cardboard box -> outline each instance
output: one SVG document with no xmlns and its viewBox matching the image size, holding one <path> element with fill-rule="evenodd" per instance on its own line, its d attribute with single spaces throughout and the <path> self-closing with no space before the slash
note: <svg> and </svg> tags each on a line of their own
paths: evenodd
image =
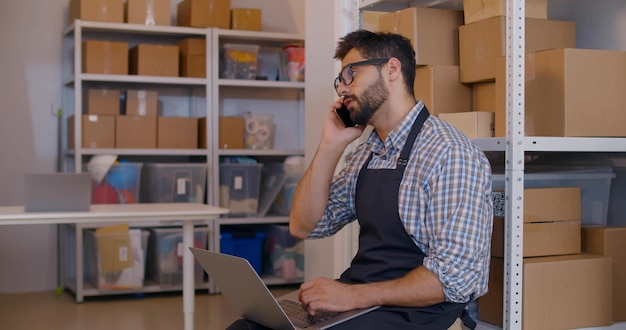
<svg viewBox="0 0 626 330">
<path fill-rule="evenodd" d="M 610 258 L 590 254 L 529 258 L 523 258 L 522 329 L 535 330 L 571 329 L 604 326 L 612 324 L 612 284 L 611 277 L 612 267 Z M 478 318 L 483 321 L 502 326 L 503 306 L 504 270 L 504 259 L 493 257 L 490 266 L 489 292 L 478 299 Z"/>
<path fill-rule="evenodd" d="M 459 83 L 459 66 L 437 65 L 417 65 L 414 86 L 415 99 L 421 99 L 429 110 L 430 114 L 436 116 L 442 113 L 459 112 L 471 111 L 471 107 L 472 103 L 471 99 L 472 95 L 471 86 Z"/>
<path fill-rule="evenodd" d="M 95 230 L 98 248 L 101 271 L 105 273 L 121 270 L 128 268 L 133 267 L 134 263 L 131 246 L 130 237 L 128 233 L 129 229 L 128 224 L 120 224 L 99 228 Z"/>
<path fill-rule="evenodd" d="M 542 222 L 563 221 L 580 220 L 582 212 L 581 199 L 582 191 L 582 187 L 575 187 L 576 182 L 565 182 L 565 187 L 562 187 L 563 183 L 557 183 L 558 187 L 538 188 L 524 188 L 524 223 Z M 493 195 L 502 195 L 494 200 L 494 216 L 504 216 L 506 211 L 505 208 L 504 192 L 494 188 Z M 542 182 L 528 182 L 527 180 L 526 185 L 536 186 Z M 554 184 L 555 178 L 547 178 L 545 180 L 554 180 L 550 183 Z M 498 182 L 494 176 L 494 187 Z"/>
<path fill-rule="evenodd" d="M 498 16 L 504 16 L 507 14 L 506 5 L 506 0 L 463 0 L 464 20 L 466 24 L 487 19 Z M 547 0 L 525 0 L 525 16 L 528 18 L 547 19 Z"/>
<path fill-rule="evenodd" d="M 177 41 L 177 44 L 179 48 L 179 54 L 183 56 L 194 55 L 206 55 L 206 40 L 203 38 L 187 38 Z"/>
<path fill-rule="evenodd" d="M 192 55 L 184 56 L 180 55 L 180 76 L 185 77 L 206 78 L 206 55 Z"/>
<path fill-rule="evenodd" d="M 124 23 L 124 0 L 71 0 L 69 3 L 69 24 L 73 24 L 75 19 L 78 19 L 88 21 L 98 21 Z"/>
<path fill-rule="evenodd" d="M 574 221 L 527 223 L 523 223 L 523 257 L 553 256 L 558 255 L 577 254 L 581 253 L 581 223 L 579 219 Z M 497 257 L 504 258 L 504 248 L 505 222 L 504 218 L 496 217 L 493 223 L 493 229 L 491 245 L 491 250 L 492 256 Z"/>
<path fill-rule="evenodd" d="M 81 124 L 81 133 L 82 131 L 81 144 L 81 148 L 115 148 L 115 141 L 116 123 L 115 116 L 97 115 L 82 115 Z M 74 115 L 68 117 L 68 148 L 73 149 L 75 148 L 75 134 Z"/>
<path fill-rule="evenodd" d="M 237 8 L 233 8 L 231 11 L 231 29 L 240 30 L 261 31 L 262 25 L 262 13 L 261 9 Z"/>
<path fill-rule="evenodd" d="M 116 148 L 156 148 L 157 144 L 157 116 L 116 116 L 116 127 L 115 142 Z"/>
<path fill-rule="evenodd" d="M 591 50 L 587 49 L 553 49 L 526 55 L 525 116 L 525 135 L 531 136 L 594 137 L 600 136 L 619 137 L 626 136 L 626 118 L 623 105 L 626 101 L 626 51 Z M 496 82 L 497 103 L 496 122 L 496 136 L 504 136 L 506 131 L 505 98 L 505 84 L 497 81 L 504 81 L 505 59 L 498 59 L 498 78 Z"/>
<path fill-rule="evenodd" d="M 171 5 L 169 0 L 128 0 L 124 5 L 125 22 L 129 23 L 147 25 L 162 25 L 167 26 L 171 25 Z"/>
<path fill-rule="evenodd" d="M 598 254 L 612 258 L 613 274 L 612 273 L 613 283 L 613 322 L 626 321 L 626 227 L 616 227 L 584 226 L 582 229 L 582 252 Z"/>
<path fill-rule="evenodd" d="M 124 42 L 103 41 L 95 40 L 88 40 L 82 43 L 82 62 L 81 64 L 83 73 L 110 74 L 115 74 L 124 75 L 128 74 L 128 65 L 129 61 L 128 48 L 128 43 Z"/>
<path fill-rule="evenodd" d="M 439 114 L 439 118 L 443 119 L 457 128 L 470 138 L 478 138 L 493 137 L 494 117 L 494 112 L 459 112 L 457 113 L 443 113 Z"/>
<path fill-rule="evenodd" d="M 486 82 L 482 83 L 478 83 L 472 84 L 472 111 L 480 111 L 495 112 L 496 107 L 495 105 L 496 99 L 495 82 Z"/>
<path fill-rule="evenodd" d="M 168 117 L 158 116 L 157 141 L 157 148 L 173 148 L 194 149 L 198 148 L 198 119 L 191 117 Z"/>
<path fill-rule="evenodd" d="M 158 94 L 156 91 L 140 90 L 127 90 L 126 95 L 126 101 L 125 114 L 133 116 L 158 116 Z"/>
<path fill-rule="evenodd" d="M 360 27 L 365 30 L 375 32 L 379 31 L 379 24 L 380 16 L 388 13 L 386 12 L 370 11 L 364 10 L 361 13 L 361 18 L 362 22 Z"/>
<path fill-rule="evenodd" d="M 506 22 L 505 17 L 499 16 L 482 21 L 464 25 L 459 28 L 460 81 L 466 83 L 493 81 L 496 76 L 496 57 L 506 56 Z M 525 52 L 529 53 L 541 50 L 556 48 L 576 47 L 575 38 L 575 22 L 527 18 L 525 22 Z"/>
<path fill-rule="evenodd" d="M 130 49 L 130 74 L 153 76 L 166 76 L 175 77 L 179 76 L 179 50 L 178 46 L 172 45 L 140 44 Z"/>
<path fill-rule="evenodd" d="M 219 117 L 219 132 L 218 149 L 243 149 L 245 144 L 244 137 L 244 121 L 245 121 L 243 117 Z"/>
<path fill-rule="evenodd" d="M 120 91 L 112 89 L 87 89 L 84 94 L 83 99 L 84 110 L 82 111 L 86 114 L 105 115 L 114 116 L 120 114 Z"/>
<path fill-rule="evenodd" d="M 459 45 L 458 32 L 459 28 L 463 23 L 463 15 L 462 11 L 449 10 L 444 9 L 422 8 L 409 8 L 386 14 L 380 16 L 379 21 L 379 30 L 382 32 L 393 32 L 398 33 L 410 39 L 416 52 L 416 60 L 417 64 L 424 64 L 433 65 L 437 64 L 452 65 L 459 65 Z"/>
<path fill-rule="evenodd" d="M 230 0 L 184 0 L 177 5 L 177 22 L 179 26 L 202 27 L 213 27 L 225 29 L 230 29 L 230 15 L 231 5 Z"/>
</svg>

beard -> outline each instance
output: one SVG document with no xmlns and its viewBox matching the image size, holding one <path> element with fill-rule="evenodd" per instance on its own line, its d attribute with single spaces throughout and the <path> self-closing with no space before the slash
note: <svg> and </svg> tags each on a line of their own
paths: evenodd
<svg viewBox="0 0 626 330">
<path fill-rule="evenodd" d="M 379 74 L 379 78 L 363 92 L 359 98 L 353 97 L 359 105 L 359 110 L 352 113 L 354 122 L 359 125 L 367 125 L 374 114 L 389 97 L 389 91 L 386 87 L 383 78 Z"/>
</svg>

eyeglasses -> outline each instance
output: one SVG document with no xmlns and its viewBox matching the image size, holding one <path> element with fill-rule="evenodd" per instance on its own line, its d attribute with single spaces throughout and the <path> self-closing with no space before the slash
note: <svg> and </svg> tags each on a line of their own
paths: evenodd
<svg viewBox="0 0 626 330">
<path fill-rule="evenodd" d="M 386 63 L 390 58 L 381 58 L 375 59 L 366 60 L 349 64 L 343 67 L 341 71 L 334 81 L 334 87 L 337 92 L 341 82 L 345 85 L 349 85 L 353 82 L 355 73 L 352 68 L 357 66 L 370 65 L 378 65 Z"/>
</svg>

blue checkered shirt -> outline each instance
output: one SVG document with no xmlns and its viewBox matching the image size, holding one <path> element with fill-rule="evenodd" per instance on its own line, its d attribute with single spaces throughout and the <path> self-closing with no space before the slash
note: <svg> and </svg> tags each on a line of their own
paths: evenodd
<svg viewBox="0 0 626 330">
<path fill-rule="evenodd" d="M 483 152 L 455 127 L 431 115 L 426 121 L 414 145 L 400 186 L 398 211 L 405 228 L 416 244 L 426 255 L 423 265 L 437 276 L 443 285 L 447 301 L 463 303 L 487 293 L 489 271 L 493 208 L 491 196 L 491 167 Z M 419 100 L 403 121 L 392 131 L 383 143 L 373 131 L 365 143 L 358 146 L 351 155 L 346 167 L 332 180 L 328 204 L 324 215 L 309 237 L 313 238 L 330 236 L 356 219 L 355 194 L 359 172 L 370 154 L 375 153 L 367 168 L 374 169 L 391 169 L 396 167 L 397 160 L 407 138 L 412 125 L 423 106 Z"/>
</svg>

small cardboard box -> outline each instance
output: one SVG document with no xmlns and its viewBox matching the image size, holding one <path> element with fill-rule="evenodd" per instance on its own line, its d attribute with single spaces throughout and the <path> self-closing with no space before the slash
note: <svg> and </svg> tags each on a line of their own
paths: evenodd
<svg viewBox="0 0 626 330">
<path fill-rule="evenodd" d="M 522 329 L 537 330 L 570 329 L 605 326 L 612 324 L 612 303 L 611 258 L 590 254 L 577 254 L 573 255 L 529 258 L 523 258 Z M 490 265 L 489 292 L 478 299 L 478 319 L 502 327 L 503 307 L 504 269 L 504 259 L 493 257 Z"/>
<path fill-rule="evenodd" d="M 495 86 L 495 82 L 486 82 L 484 83 L 478 83 L 472 84 L 472 111 L 482 111 L 495 112 L 496 106 L 495 107 L 496 97 Z"/>
<path fill-rule="evenodd" d="M 128 50 L 128 43 L 124 42 L 103 41 L 95 40 L 88 40 L 82 43 L 82 72 L 85 73 L 108 74 L 115 74 L 124 75 L 128 74 L 128 65 L 129 61 Z"/>
<path fill-rule="evenodd" d="M 157 116 L 129 116 L 123 115 L 116 117 L 116 127 L 115 142 L 116 148 L 156 148 L 157 144 Z"/>
<path fill-rule="evenodd" d="M 178 46 L 172 45 L 140 44 L 130 49 L 130 74 L 153 76 L 164 76 L 175 77 L 179 76 L 179 50 Z"/>
<path fill-rule="evenodd" d="M 608 257 L 611 257 L 613 262 L 613 322 L 626 321 L 626 227 L 617 227 L 585 226 L 582 229 L 582 252 L 598 254 Z"/>
<path fill-rule="evenodd" d="M 379 16 L 379 30 L 382 32 L 391 32 L 398 33 L 410 39 L 416 52 L 416 64 L 436 65 L 434 64 L 455 65 L 459 65 L 459 45 L 458 32 L 459 28 L 463 23 L 463 12 L 454 10 L 409 7 L 405 9 Z"/>
<path fill-rule="evenodd" d="M 193 55 L 206 55 L 206 40 L 203 38 L 187 38 L 180 40 L 176 43 L 179 47 L 180 55 L 184 56 Z"/>
<path fill-rule="evenodd" d="M 506 56 L 506 20 L 503 15 L 485 20 L 464 25 L 459 28 L 460 81 L 464 83 L 471 83 L 487 81 L 493 81 L 496 76 L 496 57 Z M 525 52 L 529 53 L 541 50 L 556 48 L 576 47 L 575 36 L 575 22 L 527 18 L 525 22 Z"/>
<path fill-rule="evenodd" d="M 440 113 L 438 117 L 444 120 L 461 130 L 464 134 L 470 138 L 480 138 L 493 137 L 494 117 L 494 112 L 459 112 L 457 113 Z"/>
<path fill-rule="evenodd" d="M 116 116 L 96 115 L 82 115 L 81 120 L 81 132 L 82 130 L 81 145 L 82 148 L 115 148 Z M 68 117 L 68 148 L 73 149 L 75 148 L 75 134 L 74 115 Z"/>
<path fill-rule="evenodd" d="M 133 116 L 157 116 L 158 112 L 158 94 L 156 91 L 140 90 L 127 90 L 126 95 L 126 99 L 125 114 Z"/>
<path fill-rule="evenodd" d="M 168 117 L 158 116 L 157 141 L 157 148 L 173 148 L 194 149 L 198 148 L 198 119 L 191 117 Z"/>
<path fill-rule="evenodd" d="M 184 0 L 177 5 L 177 22 L 179 26 L 202 27 L 213 27 L 225 29 L 230 29 L 230 17 L 231 4 L 230 0 Z"/>
<path fill-rule="evenodd" d="M 557 255 L 578 254 L 581 252 L 581 223 L 579 219 L 574 221 L 544 222 L 538 223 L 523 223 L 523 257 L 553 256 Z M 504 258 L 504 247 L 505 225 L 504 218 L 496 217 L 493 223 L 493 229 L 491 247 L 492 256 L 497 257 Z"/>
<path fill-rule="evenodd" d="M 436 116 L 442 113 L 459 112 L 471 111 L 472 100 L 471 102 L 472 93 L 471 86 L 459 83 L 459 66 L 437 65 L 417 65 L 414 86 L 415 99 L 421 99 L 429 110 L 430 114 Z"/>
<path fill-rule="evenodd" d="M 128 233 L 129 229 L 128 224 L 118 224 L 120 225 L 115 225 L 96 229 L 96 234 L 101 270 L 104 273 L 118 271 L 127 268 L 133 267 L 134 263 L 131 246 L 130 237 Z M 114 235 L 106 235 L 108 234 L 116 234 Z"/>
<path fill-rule="evenodd" d="M 463 0 L 464 20 L 466 24 L 487 19 L 498 16 L 506 16 L 506 0 Z M 547 0 L 525 0 L 525 16 L 528 18 L 547 19 Z"/>
<path fill-rule="evenodd" d="M 69 3 L 69 24 L 73 24 L 75 19 L 78 19 L 88 21 L 98 21 L 124 23 L 124 0 L 71 0 Z"/>
<path fill-rule="evenodd" d="M 180 76 L 183 77 L 206 78 L 206 55 L 189 55 L 185 56 L 181 55 L 180 58 Z"/>
<path fill-rule="evenodd" d="M 581 199 L 582 191 L 581 187 L 567 187 L 527 188 L 524 189 L 524 223 L 542 222 L 563 221 L 581 220 L 582 214 L 582 203 Z M 492 195 L 499 195 L 497 199 L 494 199 L 494 210 L 499 210 L 495 216 L 504 216 L 506 213 L 505 207 L 504 192 L 495 190 Z M 565 185 L 575 185 L 575 183 L 568 183 Z M 533 184 L 528 182 L 526 184 Z"/>
<path fill-rule="evenodd" d="M 245 133 L 244 123 L 245 121 L 243 117 L 227 117 L 219 117 L 219 132 L 218 149 L 243 149 L 245 144 L 244 137 Z"/>
<path fill-rule="evenodd" d="M 261 9 L 239 8 L 232 8 L 231 11 L 231 29 L 238 30 L 261 31 L 262 25 L 262 13 Z"/>
<path fill-rule="evenodd" d="M 151 25 L 151 26 L 158 25 L 162 25 L 167 26 L 171 25 L 171 6 L 169 0 L 128 0 L 124 5 L 125 22 L 134 24 Z"/>
<path fill-rule="evenodd" d="M 112 89 L 87 89 L 84 94 L 84 99 L 83 101 L 85 114 L 106 115 L 114 116 L 120 114 L 120 91 Z"/>
</svg>

